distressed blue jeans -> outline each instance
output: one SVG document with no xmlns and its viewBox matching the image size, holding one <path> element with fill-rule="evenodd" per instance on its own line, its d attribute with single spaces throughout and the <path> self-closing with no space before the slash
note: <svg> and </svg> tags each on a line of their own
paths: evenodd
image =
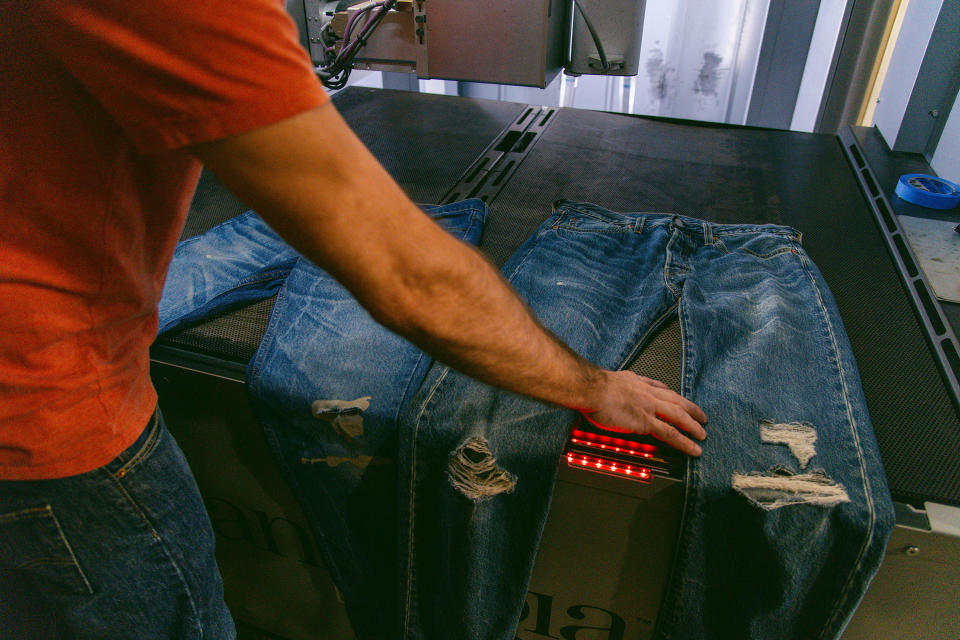
<svg viewBox="0 0 960 640">
<path fill-rule="evenodd" d="M 86 473 L 57 479 L 0 482 L 0 640 L 49 639 L 75 640 L 108 638 L 226 640 L 235 638 L 234 624 L 223 598 L 223 586 L 214 555 L 214 533 L 186 459 L 165 426 L 159 409 L 136 441 L 109 464 Z"/>
<path fill-rule="evenodd" d="M 396 523 L 398 416 L 420 385 L 433 360 L 411 344 L 377 324 L 333 277 L 302 258 L 251 210 L 178 245 L 160 306 L 160 333 L 190 324 L 219 312 L 275 294 L 277 298 L 264 336 L 245 373 L 251 406 L 284 475 L 302 507 L 347 608 L 354 629 L 360 638 L 392 638 L 396 617 Z M 434 220 L 460 240 L 478 244 L 488 209 L 477 199 L 425 209 Z"/>
<path fill-rule="evenodd" d="M 681 393 L 702 407 L 710 419 L 702 456 L 687 462 L 683 514 L 670 577 L 656 625 L 656 638 L 810 639 L 839 637 L 880 564 L 895 517 L 852 353 L 833 299 L 823 279 L 802 248 L 798 231 L 782 226 L 717 224 L 675 215 L 614 213 L 592 205 L 563 202 L 503 267 L 505 275 L 545 326 L 585 358 L 610 369 L 625 366 L 666 318 L 679 315 L 683 348 Z M 495 389 L 436 363 L 403 414 L 400 432 L 400 626 L 403 639 L 512 639 L 523 603 L 560 459 L 575 413 Z"/>
</svg>

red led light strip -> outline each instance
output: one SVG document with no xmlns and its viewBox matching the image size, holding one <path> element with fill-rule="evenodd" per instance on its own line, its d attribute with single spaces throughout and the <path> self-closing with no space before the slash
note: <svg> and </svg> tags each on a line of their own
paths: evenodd
<svg viewBox="0 0 960 640">
<path fill-rule="evenodd" d="M 567 461 L 569 466 L 586 470 L 597 471 L 604 473 L 625 476 L 633 479 L 649 481 L 653 476 L 653 472 L 648 468 L 615 462 L 608 460 L 570 452 L 572 453 L 567 453 Z"/>
<path fill-rule="evenodd" d="M 654 458 L 657 447 L 650 444 L 633 442 L 619 438 L 585 432 L 574 428 L 571 434 L 570 442 L 579 445 L 619 453 L 638 456 L 648 459 Z"/>
</svg>

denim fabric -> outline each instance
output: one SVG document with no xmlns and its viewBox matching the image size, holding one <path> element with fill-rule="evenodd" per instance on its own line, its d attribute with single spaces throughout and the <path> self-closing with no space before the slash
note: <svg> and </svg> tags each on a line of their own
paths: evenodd
<svg viewBox="0 0 960 640">
<path fill-rule="evenodd" d="M 248 211 L 218 225 L 206 233 L 184 240 L 178 244 L 170 266 L 159 306 L 159 335 L 195 324 L 214 315 L 267 298 L 276 293 L 300 256 L 253 211 Z"/>
<path fill-rule="evenodd" d="M 797 231 L 774 225 L 714 225 L 703 220 L 660 214 L 616 214 L 592 205 L 562 202 L 505 266 L 503 271 L 546 327 L 586 358 L 608 369 L 625 366 L 665 317 L 678 313 L 683 338 L 682 393 L 703 408 L 710 419 L 702 456 L 687 463 L 684 511 L 670 580 L 657 622 L 657 638 L 834 638 L 840 635 L 879 565 L 895 518 L 853 357 L 834 302 L 821 275 L 803 251 Z M 558 462 L 575 414 L 476 382 L 446 367 L 434 365 L 402 417 L 400 433 L 400 621 L 402 638 L 513 638 L 549 505 Z"/>
<path fill-rule="evenodd" d="M 324 552 L 325 560 L 346 605 L 354 629 L 360 638 L 390 638 L 395 616 L 396 553 L 397 435 L 399 413 L 416 391 L 433 360 L 410 343 L 380 326 L 333 277 L 304 260 L 298 262 L 278 295 L 265 336 L 247 370 L 247 382 L 254 412 Z M 472 200 L 428 210 L 437 222 L 460 240 L 478 244 L 487 211 L 483 202 Z"/>
<path fill-rule="evenodd" d="M 345 604 L 357 635 L 362 638 L 391 638 L 396 615 L 396 470 L 398 414 L 420 386 L 432 360 L 411 344 L 377 324 L 333 277 L 298 255 L 251 210 L 177 247 L 160 307 L 161 332 L 182 326 L 224 310 L 278 293 L 264 337 L 247 368 L 247 387 L 253 410 L 282 471 L 302 507 Z M 474 199 L 439 207 L 424 207 L 432 218 L 460 240 L 477 245 L 488 210 L 482 201 Z"/>
<path fill-rule="evenodd" d="M 158 410 L 138 440 L 109 464 L 84 474 L 53 480 L 0 482 L 0 639 L 66 638 L 219 639 L 235 638 L 234 624 L 223 600 L 222 582 L 215 562 L 213 530 L 184 456 L 165 426 Z"/>
</svg>

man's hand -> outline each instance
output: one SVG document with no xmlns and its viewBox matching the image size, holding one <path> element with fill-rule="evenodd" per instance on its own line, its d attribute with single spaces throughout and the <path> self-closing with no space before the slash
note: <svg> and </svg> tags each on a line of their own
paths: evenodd
<svg viewBox="0 0 960 640">
<path fill-rule="evenodd" d="M 677 449 L 692 456 L 699 456 L 702 448 L 681 433 L 681 429 L 697 440 L 702 440 L 707 436 L 702 424 L 706 423 L 707 417 L 697 405 L 674 392 L 661 382 L 637 375 L 629 371 L 604 372 L 604 380 L 599 389 L 596 409 L 582 411 L 585 418 L 593 424 L 601 428 L 618 432 L 650 434 Z"/>
</svg>

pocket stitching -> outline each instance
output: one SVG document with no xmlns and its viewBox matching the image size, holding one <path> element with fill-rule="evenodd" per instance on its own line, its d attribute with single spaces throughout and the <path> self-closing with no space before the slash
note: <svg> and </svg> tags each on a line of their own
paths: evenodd
<svg viewBox="0 0 960 640">
<path fill-rule="evenodd" d="M 94 591 L 73 550 L 67 538 L 51 505 L 29 508 L 18 512 L 0 515 L 0 523 L 23 521 L 31 518 L 42 524 L 44 518 L 48 518 L 55 528 L 58 540 L 67 557 L 61 558 L 40 558 L 14 567 L 19 570 L 28 570 L 42 566 L 52 566 L 69 567 L 74 570 L 74 576 L 79 579 L 87 595 L 92 595 Z"/>
</svg>

